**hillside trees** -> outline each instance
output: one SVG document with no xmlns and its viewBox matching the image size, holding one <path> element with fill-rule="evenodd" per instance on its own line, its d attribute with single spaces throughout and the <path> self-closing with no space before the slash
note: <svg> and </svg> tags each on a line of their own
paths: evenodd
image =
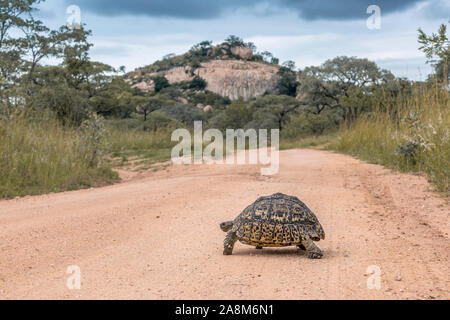
<svg viewBox="0 0 450 320">
<path fill-rule="evenodd" d="M 138 102 L 137 109 L 136 107 L 137 112 L 143 114 L 144 118 L 144 121 L 147 121 L 147 117 L 149 114 L 166 106 L 170 106 L 175 104 L 175 101 L 169 99 L 165 96 L 160 94 L 158 94 L 148 97 L 141 97 Z"/>
<path fill-rule="evenodd" d="M 289 118 L 300 106 L 299 101 L 293 97 L 282 95 L 265 95 L 267 96 L 260 97 L 249 103 L 249 109 L 252 116 L 251 121 L 245 126 L 251 128 L 259 128 L 278 129 L 283 130 L 285 124 Z"/>
<path fill-rule="evenodd" d="M 280 95 L 285 95 L 295 97 L 297 93 L 297 88 L 299 84 L 297 80 L 297 74 L 292 67 L 292 65 L 288 66 L 282 66 L 279 70 L 277 74 L 281 77 L 280 78 L 278 85 L 278 91 Z M 295 67 L 295 62 L 294 65 Z"/>
<path fill-rule="evenodd" d="M 154 88 L 155 92 L 158 92 L 165 88 L 169 87 L 170 85 L 168 81 L 164 76 L 161 76 L 157 75 L 159 76 L 155 76 L 151 79 L 154 81 Z"/>
<path fill-rule="evenodd" d="M 212 46 L 212 41 L 206 40 L 195 45 L 190 49 L 190 53 L 195 56 L 206 56 L 208 52 L 208 51 Z"/>
</svg>

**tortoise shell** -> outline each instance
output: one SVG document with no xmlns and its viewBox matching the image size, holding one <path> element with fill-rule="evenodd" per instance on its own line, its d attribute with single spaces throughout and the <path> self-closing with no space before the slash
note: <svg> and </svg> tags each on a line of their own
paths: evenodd
<svg viewBox="0 0 450 320">
<path fill-rule="evenodd" d="M 251 245 L 265 247 L 276 247 L 296 245 L 301 244 L 302 238 L 309 238 L 315 241 L 325 238 L 325 234 L 323 229 L 317 218 L 311 210 L 301 201 L 296 197 L 278 193 L 269 196 L 260 197 L 252 204 L 245 208 L 239 216 L 234 220 L 232 230 L 236 235 L 240 242 Z"/>
</svg>

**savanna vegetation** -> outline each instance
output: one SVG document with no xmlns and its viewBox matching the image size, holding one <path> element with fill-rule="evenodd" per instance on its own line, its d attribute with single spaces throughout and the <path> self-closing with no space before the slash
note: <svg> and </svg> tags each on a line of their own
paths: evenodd
<svg viewBox="0 0 450 320">
<path fill-rule="evenodd" d="M 426 81 L 418 83 L 399 78 L 368 60 L 355 57 L 336 57 L 320 65 L 298 70 L 292 60 L 282 63 L 268 51 L 258 52 L 254 44 L 245 42 L 237 36 L 231 36 L 215 47 L 211 41 L 204 41 L 192 47 L 188 53 L 178 56 L 171 54 L 151 65 L 127 74 L 124 67 L 117 68 L 90 59 L 89 29 L 64 27 L 52 31 L 34 16 L 37 0 L 0 0 L 0 198 L 69 190 L 115 182 L 118 178 L 113 168 L 133 161 L 147 168 L 156 162 L 168 160 L 173 143 L 169 137 L 175 128 L 192 128 L 194 120 L 202 120 L 205 128 L 281 129 L 281 148 L 322 146 L 405 171 L 425 172 L 438 190 L 449 193 L 450 125 L 448 86 L 449 43 L 445 24 L 436 34 L 428 35 L 419 29 L 419 43 L 436 72 Z M 225 56 L 240 60 L 230 49 L 237 46 L 245 47 L 254 52 L 250 60 L 278 66 L 280 80 L 275 94 L 267 94 L 249 101 L 239 99 L 232 101 L 207 90 L 207 82 L 194 74 L 201 63 Z M 182 65 L 193 76 L 191 81 L 170 84 L 164 76 L 153 76 L 153 90 L 141 90 L 133 85 L 139 78 Z M 49 58 L 56 59 L 59 64 L 47 65 L 42 62 Z"/>
</svg>

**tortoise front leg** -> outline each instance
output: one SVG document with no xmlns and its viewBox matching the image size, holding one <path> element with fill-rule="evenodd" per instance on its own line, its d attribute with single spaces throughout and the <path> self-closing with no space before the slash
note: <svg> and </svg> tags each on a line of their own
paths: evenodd
<svg viewBox="0 0 450 320">
<path fill-rule="evenodd" d="M 234 245 L 237 240 L 236 232 L 230 231 L 229 231 L 226 236 L 224 242 L 224 249 L 223 254 L 226 255 L 231 255 L 233 250 Z"/>
<path fill-rule="evenodd" d="M 308 256 L 309 259 L 318 259 L 322 258 L 323 254 L 320 248 L 318 248 L 315 244 L 310 238 L 307 238 L 302 240 L 302 244 L 306 249 Z"/>
</svg>

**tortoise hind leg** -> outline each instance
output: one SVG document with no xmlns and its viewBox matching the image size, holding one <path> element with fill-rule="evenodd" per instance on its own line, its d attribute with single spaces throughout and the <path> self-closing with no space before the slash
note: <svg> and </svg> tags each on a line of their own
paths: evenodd
<svg viewBox="0 0 450 320">
<path fill-rule="evenodd" d="M 311 239 L 307 238 L 302 240 L 302 244 L 306 249 L 308 256 L 309 259 L 318 259 L 322 258 L 323 254 L 320 248 L 319 249 Z"/>
<path fill-rule="evenodd" d="M 231 255 L 234 247 L 234 245 L 237 240 L 236 232 L 230 231 L 229 231 L 226 236 L 224 242 L 224 249 L 223 254 L 226 255 Z"/>
</svg>

